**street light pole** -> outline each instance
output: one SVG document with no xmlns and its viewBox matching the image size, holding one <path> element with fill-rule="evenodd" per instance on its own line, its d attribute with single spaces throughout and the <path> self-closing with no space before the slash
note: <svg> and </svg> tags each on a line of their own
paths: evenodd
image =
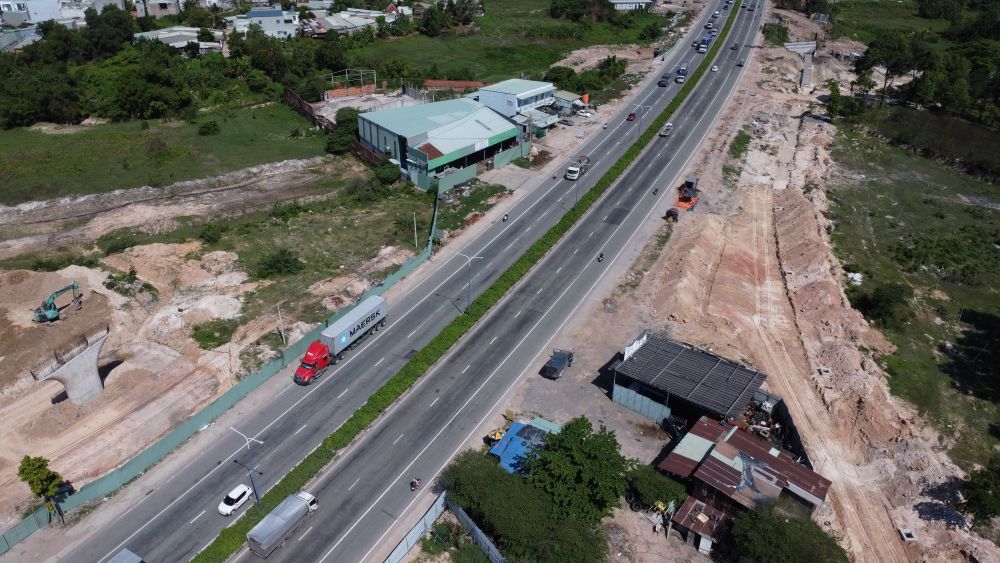
<svg viewBox="0 0 1000 563">
<path fill-rule="evenodd" d="M 248 452 L 248 462 L 249 466 L 247 467 L 256 500 L 260 511 L 263 512 L 262 504 L 256 483 L 254 478 L 253 471 L 254 467 L 252 459 L 252 452 L 251 441 L 256 442 L 259 444 L 263 444 L 263 442 L 247 436 L 230 425 L 230 429 L 245 438 Z"/>
<path fill-rule="evenodd" d="M 467 303 L 466 314 L 471 314 L 471 287 L 472 277 L 471 266 L 472 260 L 479 259 L 484 259 L 480 256 L 473 256 L 471 257 L 461 253 L 457 252 L 455 253 L 467 259 L 467 264 L 468 277 L 467 292 Z"/>
</svg>

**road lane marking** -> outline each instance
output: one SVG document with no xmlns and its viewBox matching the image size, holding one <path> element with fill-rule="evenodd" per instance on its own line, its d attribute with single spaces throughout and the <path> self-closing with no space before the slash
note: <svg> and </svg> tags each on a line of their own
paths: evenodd
<svg viewBox="0 0 1000 563">
<path fill-rule="evenodd" d="M 298 541 L 302 541 L 302 540 L 313 528 L 313 526 L 311 526 L 299 537 Z"/>
<path fill-rule="evenodd" d="M 376 367 L 382 363 L 385 359 L 384 357 L 374 364 Z"/>
<path fill-rule="evenodd" d="M 348 490 L 352 490 L 358 483 L 360 480 L 360 476 L 348 489 Z"/>
<path fill-rule="evenodd" d="M 545 286 L 541 287 L 536 291 L 536 295 L 540 293 L 544 288 L 544 287 Z"/>
<path fill-rule="evenodd" d="M 471 364 L 469 364 L 462 370 L 461 374 L 464 374 L 471 366 Z"/>
<path fill-rule="evenodd" d="M 202 483 L 220 467 L 226 467 L 226 464 L 218 464 L 175 499 L 151 518 L 147 519 L 143 525 L 99 560 L 99 563 L 110 557 L 129 541 L 137 535 Z M 321 381 L 262 429 L 255 437 L 261 435 L 295 408 L 330 379 Z M 447 283 L 460 272 L 460 268 L 454 271 L 430 291 L 424 293 L 425 297 L 421 299 L 396 320 L 401 320 L 409 315 L 428 300 L 440 287 Z M 556 182 L 540 197 L 528 205 L 529 210 L 537 205 L 543 203 L 550 194 L 560 183 Z M 428 275 L 428 278 L 442 271 L 457 256 L 453 255 L 443 262 L 440 267 Z M 485 249 L 492 244 L 507 230 L 503 229 L 480 248 Z M 119 519 L 125 516 L 150 497 L 146 497 L 124 512 Z M 404 292 L 403 296 L 413 295 L 420 287 L 419 283 L 412 288 Z M 480 240 L 477 237 L 461 248 L 466 251 Z M 242 451 L 242 446 L 226 457 L 227 461 Z M 362 349 L 362 352 L 374 343 L 374 339 L 368 341 Z M 548 213 L 553 208 L 549 207 L 545 209 L 539 219 Z M 737 72 L 736 81 L 741 76 L 745 69 L 741 69 Z M 354 355 L 344 363 L 348 363 L 359 355 Z M 617 141 L 614 146 L 620 145 L 622 141 Z M 623 125 L 619 125 L 613 130 L 616 131 Z M 651 90 L 647 98 L 655 92 Z M 387 328 L 391 330 L 396 323 Z M 600 147 L 604 143 L 600 143 L 596 146 Z M 673 59 L 678 56 L 675 52 Z M 749 19 L 752 23 L 755 18 Z"/>
<path fill-rule="evenodd" d="M 527 332 L 520 342 L 513 347 L 507 357 L 502 360 L 498 366 L 456 412 L 448 422 L 444 424 L 438 432 L 418 454 L 404 470 L 400 477 L 408 471 L 420 456 L 424 454 L 436 440 L 478 393 L 526 339 L 534 329 L 541 323 L 545 316 L 544 313 L 535 326 Z M 375 501 L 334 544 L 318 562 L 323 563 L 338 546 L 382 499 L 389 491 L 393 485 L 389 485 Z M 594 282 L 577 304 L 569 313 L 553 334 L 558 333 L 572 317 L 601 280 L 603 276 L 597 276 Z M 500 396 L 492 408 L 486 410 L 486 415 L 472 427 L 477 429 L 487 417 L 492 415 L 496 408 L 505 398 L 527 370 L 526 368 L 508 387 L 506 391 Z M 615 256 L 616 259 L 629 246 L 632 240 L 641 230 L 641 225 L 647 221 L 655 209 L 651 207 L 645 217 L 640 220 L 632 234 Z M 550 311 L 582 274 L 582 270 L 571 283 L 567 285 L 567 289 L 555 300 L 549 309 Z M 701 144 L 700 140 L 694 147 L 691 154 L 679 170 L 683 170 L 697 153 L 697 147 Z M 392 528 L 390 527 L 365 555 L 362 559 L 366 559 L 376 547 L 380 545 L 382 540 Z M 608 238 L 609 242 L 627 221 L 623 221 Z M 448 459 L 452 458 L 465 444 L 464 439 Z M 531 364 L 535 362 L 545 349 L 544 346 L 536 355 Z M 407 506 L 404 512 L 408 510 L 417 499 L 413 499 Z M 718 115 L 712 121 L 713 125 L 718 120 Z M 702 136 L 702 141 L 707 135 L 707 129 Z M 718 93 L 709 105 L 713 104 L 717 98 Z M 666 172 L 665 169 L 657 178 Z M 552 340 L 551 336 L 546 344 Z M 437 473 L 431 477 L 432 481 Z"/>
<path fill-rule="evenodd" d="M 392 443 L 392 445 L 395 445 L 402 439 L 403 435 L 404 434 L 400 434 Z"/>
<path fill-rule="evenodd" d="M 429 407 L 433 407 L 433 406 L 440 398 L 440 396 L 439 396 L 435 398 L 429 406 Z"/>
<path fill-rule="evenodd" d="M 497 339 L 497 338 L 495 335 L 491 341 L 490 340 L 490 345 L 492 345 Z"/>
<path fill-rule="evenodd" d="M 522 311 L 519 310 L 514 316 L 513 318 L 515 318 L 515 319 L 520 315 Z"/>
<path fill-rule="evenodd" d="M 579 249 L 577 248 L 576 250 L 575 248 L 573 254 L 576 255 Z"/>
<path fill-rule="evenodd" d="M 345 395 L 349 390 L 349 388 L 347 388 L 337 396 L 337 399 L 339 399 Z"/>
<path fill-rule="evenodd" d="M 594 231 L 591 231 L 589 235 L 588 234 L 588 238 L 592 237 L 594 235 Z"/>
<path fill-rule="evenodd" d="M 192 524 L 197 520 L 203 515 L 205 514 L 207 510 L 203 510 L 203 511 L 193 518 L 189 523 L 190 524 Z"/>
<path fill-rule="evenodd" d="M 555 273 L 557 274 L 561 271 L 562 267 L 561 265 L 556 271 Z"/>
<path fill-rule="evenodd" d="M 308 424 L 307 422 L 306 424 L 303 424 L 294 434 L 293 432 L 293 436 L 296 435 L 304 429 L 305 429 Z"/>
</svg>

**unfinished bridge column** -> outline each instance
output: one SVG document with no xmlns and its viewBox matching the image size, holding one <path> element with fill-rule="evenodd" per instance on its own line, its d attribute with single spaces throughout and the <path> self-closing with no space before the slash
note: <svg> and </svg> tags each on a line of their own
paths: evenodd
<svg viewBox="0 0 1000 563">
<path fill-rule="evenodd" d="M 55 380 L 63 384 L 69 399 L 75 404 L 85 405 L 97 399 L 103 391 L 103 384 L 98 369 L 97 361 L 104 343 L 109 334 L 109 326 L 105 325 L 79 336 L 71 343 L 54 351 L 53 357 L 31 370 L 32 376 L 36 381 Z"/>
</svg>

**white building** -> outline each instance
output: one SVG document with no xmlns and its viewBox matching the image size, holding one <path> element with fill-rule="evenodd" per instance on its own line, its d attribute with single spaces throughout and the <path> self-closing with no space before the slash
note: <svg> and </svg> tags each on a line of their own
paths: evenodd
<svg viewBox="0 0 1000 563">
<path fill-rule="evenodd" d="M 502 115 L 510 118 L 521 112 L 553 104 L 556 87 L 551 83 L 518 79 L 511 79 L 478 89 L 478 101 Z"/>
<path fill-rule="evenodd" d="M 226 18 L 227 22 L 227 28 L 234 30 L 244 36 L 252 24 L 260 26 L 265 35 L 282 39 L 294 37 L 299 29 L 299 17 L 296 11 L 283 12 L 280 8 L 266 7 L 262 8 L 254 8 L 245 14 Z"/>
<path fill-rule="evenodd" d="M 55 20 L 70 28 L 85 27 L 84 12 L 91 7 L 100 12 L 106 5 L 112 5 L 124 9 L 123 1 L 117 0 L 0 0 L 0 23 L 14 27 L 29 23 L 35 24 L 50 20 Z"/>
<path fill-rule="evenodd" d="M 181 9 L 181 4 L 180 0 L 135 0 L 134 3 L 136 8 L 136 12 L 139 17 L 150 16 L 157 18 L 168 15 L 176 15 L 180 13 Z"/>
<path fill-rule="evenodd" d="M 647 10 L 652 6 L 653 2 L 652 0 L 610 0 L 616 11 L 624 11 Z"/>
</svg>

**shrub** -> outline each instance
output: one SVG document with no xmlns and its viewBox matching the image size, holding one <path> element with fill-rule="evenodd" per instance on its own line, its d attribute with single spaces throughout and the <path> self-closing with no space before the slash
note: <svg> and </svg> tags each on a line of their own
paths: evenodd
<svg viewBox="0 0 1000 563">
<path fill-rule="evenodd" d="M 204 225 L 199 231 L 198 238 L 207 244 L 213 244 L 219 242 L 223 234 L 228 230 L 228 226 L 222 223 L 212 222 Z"/>
<path fill-rule="evenodd" d="M 199 345 L 203 349 L 210 350 L 223 345 L 229 342 L 240 323 L 239 319 L 215 319 L 193 326 L 191 332 L 191 336 Z"/>
<path fill-rule="evenodd" d="M 292 201 L 292 202 L 280 204 L 275 204 L 270 212 L 270 216 L 283 222 L 286 222 L 296 217 L 307 210 L 303 205 L 296 201 Z"/>
<path fill-rule="evenodd" d="M 993 453 L 986 467 L 971 472 L 967 480 L 960 485 L 963 498 L 961 509 L 965 512 L 975 517 L 978 523 L 988 524 L 991 519 L 1000 515 L 1000 474 L 1000 454 Z"/>
<path fill-rule="evenodd" d="M 628 487 L 632 497 L 644 507 L 652 507 L 657 502 L 662 502 L 665 506 L 674 501 L 675 508 L 679 508 L 687 496 L 683 485 L 659 472 L 655 467 L 643 464 L 636 464 L 627 474 Z"/>
<path fill-rule="evenodd" d="M 843 548 L 808 517 L 779 506 L 767 506 L 740 514 L 735 520 L 732 531 L 734 547 L 740 555 L 751 560 L 775 563 L 798 563 L 804 561 L 812 563 L 848 563 L 849 559 Z"/>
<path fill-rule="evenodd" d="M 198 136 L 207 136 L 218 135 L 221 131 L 220 127 L 217 121 L 213 120 L 208 121 L 203 123 L 198 126 Z"/>
<path fill-rule="evenodd" d="M 911 315 L 908 305 L 908 300 L 914 295 L 911 287 L 896 283 L 878 285 L 871 293 L 856 292 L 852 300 L 855 307 L 867 318 L 874 321 L 883 326 L 891 328 L 896 328 L 903 324 Z"/>
<path fill-rule="evenodd" d="M 789 29 L 783 24 L 777 24 L 765 23 L 763 27 L 763 34 L 765 38 L 765 42 L 773 46 L 781 46 L 789 40 Z"/>
<path fill-rule="evenodd" d="M 729 148 L 729 154 L 734 159 L 740 159 L 747 151 L 751 141 L 751 136 L 744 130 L 740 130 L 734 138 Z"/>
<path fill-rule="evenodd" d="M 285 248 L 279 248 L 264 256 L 259 262 L 256 269 L 256 277 L 262 279 L 283 275 L 295 274 L 301 271 L 305 267 L 299 259 L 296 252 Z"/>
<path fill-rule="evenodd" d="M 400 179 L 400 171 L 399 167 L 391 163 L 384 163 L 374 168 L 373 173 L 375 178 L 378 183 L 385 186 L 393 184 Z"/>
</svg>

